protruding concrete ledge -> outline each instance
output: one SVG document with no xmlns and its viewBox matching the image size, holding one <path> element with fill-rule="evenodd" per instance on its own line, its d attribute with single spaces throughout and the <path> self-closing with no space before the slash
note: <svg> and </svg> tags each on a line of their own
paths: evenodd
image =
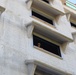
<svg viewBox="0 0 76 75">
<path fill-rule="evenodd" d="M 33 0 L 32 5 L 33 8 L 37 7 L 37 9 L 39 9 L 50 15 L 53 15 L 54 17 L 58 15 L 65 15 L 65 12 L 58 9 L 47 3 L 41 0 Z M 48 9 L 49 9 L 49 10 L 48 11 Z"/>
<path fill-rule="evenodd" d="M 72 42 L 73 40 L 74 39 L 67 36 L 64 34 L 60 33 L 57 29 L 53 28 L 52 27 L 45 24 L 39 23 L 41 22 L 33 21 L 33 25 L 35 26 L 34 29 L 34 31 L 44 36 L 48 36 L 46 37 L 57 42 L 61 44 L 65 43 L 66 42 Z"/>
<path fill-rule="evenodd" d="M 29 24 L 31 25 L 27 25 L 26 28 L 28 32 L 28 36 L 31 36 L 33 31 L 34 32 L 35 32 L 39 34 L 44 36 L 45 38 L 47 35 L 47 38 L 55 41 L 60 44 L 62 44 L 68 42 L 72 42 L 73 40 L 74 39 L 67 36 L 64 34 L 60 33 L 57 29 L 43 23 L 37 20 L 33 19 L 33 21 Z"/>
<path fill-rule="evenodd" d="M 26 60 L 25 63 L 27 66 L 28 71 L 28 75 L 34 75 L 35 70 L 38 66 L 39 67 L 46 70 L 51 72 L 55 72 L 55 74 L 62 75 L 73 75 L 66 71 L 63 71 L 60 69 L 55 68 L 45 63 L 41 62 L 37 60 Z M 29 66 L 28 67 L 28 65 L 29 65 Z M 30 70 L 31 70 L 31 71 L 30 72 Z"/>
</svg>

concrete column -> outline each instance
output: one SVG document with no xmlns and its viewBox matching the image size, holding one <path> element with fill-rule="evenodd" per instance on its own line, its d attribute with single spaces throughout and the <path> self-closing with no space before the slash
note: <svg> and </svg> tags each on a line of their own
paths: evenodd
<svg viewBox="0 0 76 75">
<path fill-rule="evenodd" d="M 34 75 L 36 67 L 37 66 L 33 63 L 29 63 L 28 65 L 27 63 L 27 75 Z"/>
</svg>

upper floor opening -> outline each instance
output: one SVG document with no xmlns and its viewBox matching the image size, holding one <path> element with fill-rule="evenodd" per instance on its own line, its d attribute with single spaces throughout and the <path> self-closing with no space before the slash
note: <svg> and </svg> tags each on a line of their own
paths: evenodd
<svg viewBox="0 0 76 75">
<path fill-rule="evenodd" d="M 49 0 L 33 0 L 31 7 L 31 8 L 35 10 L 39 10 L 45 14 L 49 16 L 48 17 L 52 16 L 50 17 L 54 18 L 59 15 L 64 15 L 66 13 L 64 12 L 59 10 L 55 7 L 47 3 L 49 3 Z M 50 0 L 50 3 L 54 3 L 52 1 L 54 0 Z"/>
<path fill-rule="evenodd" d="M 75 24 L 71 22 L 70 21 L 71 25 L 71 26 L 76 28 L 76 24 Z"/>
<path fill-rule="evenodd" d="M 38 13 L 39 12 L 32 11 L 32 16 L 34 16 L 42 20 L 43 21 L 44 21 L 51 24 L 52 25 L 53 25 L 53 21 L 50 19 Z"/>
<path fill-rule="evenodd" d="M 49 1 L 47 0 L 41 0 L 47 3 L 49 3 Z"/>
</svg>

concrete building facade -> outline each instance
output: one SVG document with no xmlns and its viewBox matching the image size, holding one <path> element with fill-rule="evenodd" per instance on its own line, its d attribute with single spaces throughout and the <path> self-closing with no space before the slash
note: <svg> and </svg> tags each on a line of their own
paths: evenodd
<svg viewBox="0 0 76 75">
<path fill-rule="evenodd" d="M 66 0 L 0 0 L 0 75 L 76 75 L 76 11 L 65 5 Z"/>
</svg>

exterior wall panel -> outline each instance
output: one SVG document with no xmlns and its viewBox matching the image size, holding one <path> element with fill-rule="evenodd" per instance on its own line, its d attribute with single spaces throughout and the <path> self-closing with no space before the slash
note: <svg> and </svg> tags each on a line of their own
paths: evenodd
<svg viewBox="0 0 76 75">
<path fill-rule="evenodd" d="M 76 59 L 75 61 L 76 55 L 76 45 L 73 41 L 73 43 L 66 43 L 68 44 L 64 43 L 63 45 L 60 45 L 62 58 L 60 57 L 58 57 L 51 53 L 48 53 L 44 51 L 41 49 L 37 48 L 33 46 L 33 38 L 32 34 L 30 38 L 29 39 L 27 34 L 28 30 L 27 32 L 27 27 L 26 27 L 28 23 L 32 21 L 31 14 L 31 8 L 29 9 L 27 8 L 26 1 L 24 0 L 17 0 L 19 1 L 12 0 L 14 1 L 10 0 L 0 0 L 0 5 L 4 7 L 5 7 L 5 11 L 0 15 L 0 75 L 28 75 L 27 71 L 27 67 L 25 63 L 25 60 L 37 60 L 45 64 L 46 65 L 48 65 L 63 72 L 68 73 L 68 75 L 76 75 Z M 71 32 L 70 29 L 71 27 L 68 21 L 67 20 L 66 16 L 63 16 L 56 20 L 59 23 L 56 26 L 59 31 L 69 37 L 72 38 Z M 62 4 L 60 1 L 61 0 L 54 0 L 54 4 L 57 9 L 64 11 Z"/>
</svg>

